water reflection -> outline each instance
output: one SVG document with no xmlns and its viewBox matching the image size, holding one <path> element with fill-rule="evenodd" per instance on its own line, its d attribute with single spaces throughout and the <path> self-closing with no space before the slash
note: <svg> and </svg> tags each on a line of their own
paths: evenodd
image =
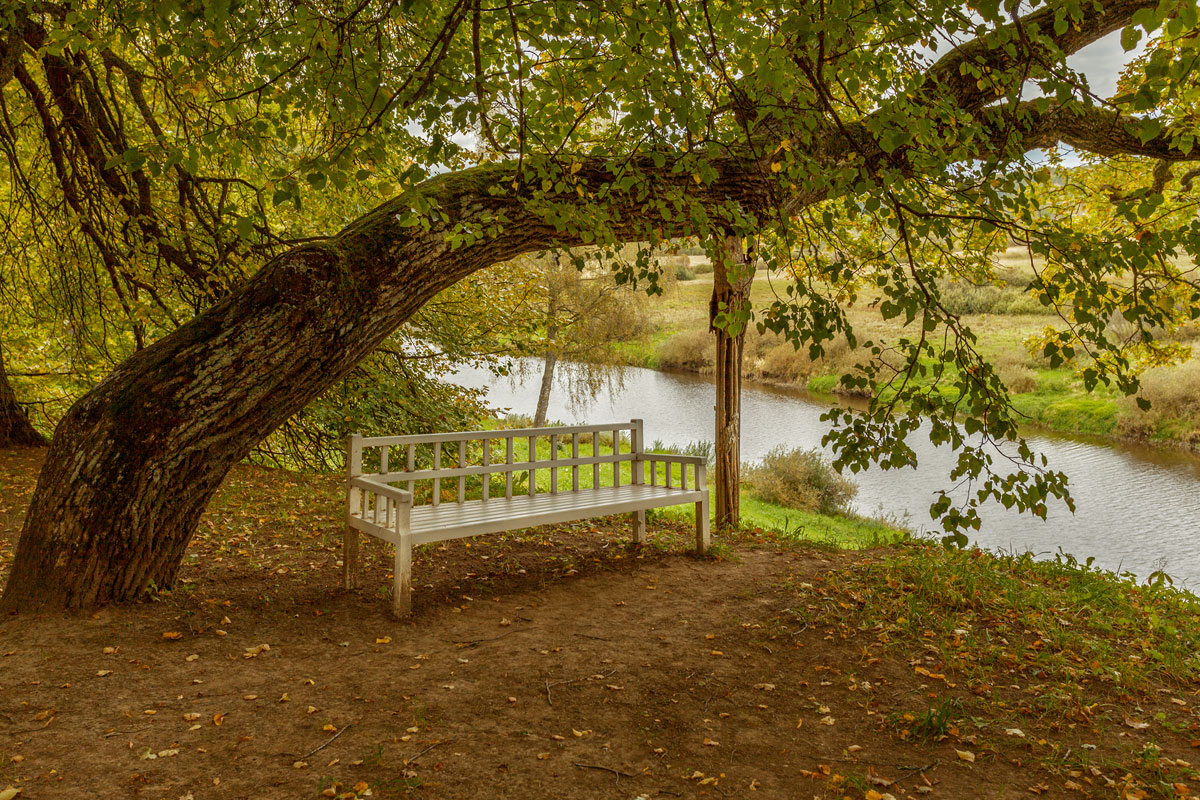
<svg viewBox="0 0 1200 800">
<path fill-rule="evenodd" d="M 1132 445 L 1116 445 L 1057 435 L 1040 434 L 1029 437 L 1033 447 L 1047 456 L 1051 468 L 1067 472 L 1078 508 L 1074 516 L 1061 504 L 1053 505 L 1045 522 L 992 505 L 982 508 L 983 528 L 973 538 L 980 546 L 1052 556 L 1059 548 L 1082 560 L 1092 556 L 1101 567 L 1131 571 L 1143 578 L 1160 568 L 1193 590 L 1200 584 L 1200 547 L 1195 540 L 1200 519 L 1200 457 L 1175 450 Z M 677 444 L 714 439 L 714 388 L 705 377 L 632 368 L 626 370 L 623 388 L 611 387 L 592 400 L 572 402 L 564 385 L 556 385 L 548 417 L 578 423 L 643 418 L 648 439 Z M 755 461 L 777 444 L 817 448 L 827 427 L 819 418 L 827 406 L 800 392 L 758 386 L 743 390 L 742 451 L 744 461 Z M 930 528 L 928 509 L 937 488 L 945 487 L 953 453 L 913 440 L 921 466 L 915 470 L 885 471 L 877 469 L 854 476 L 859 485 L 858 510 L 908 517 L 917 530 Z M 486 370 L 470 369 L 458 373 L 454 381 L 472 387 L 489 387 L 488 401 L 496 407 L 530 415 L 537 403 L 538 380 L 497 378 Z"/>
</svg>

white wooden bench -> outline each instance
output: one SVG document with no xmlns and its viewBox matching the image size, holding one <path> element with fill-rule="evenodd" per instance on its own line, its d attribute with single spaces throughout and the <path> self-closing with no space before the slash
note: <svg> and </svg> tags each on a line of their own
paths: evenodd
<svg viewBox="0 0 1200 800">
<path fill-rule="evenodd" d="M 703 553 L 710 544 L 709 509 L 705 458 L 645 452 L 641 419 L 622 423 L 365 438 L 356 434 L 349 437 L 347 460 L 348 523 L 344 543 L 344 576 L 347 589 L 357 585 L 359 531 L 395 544 L 393 614 L 403 616 L 411 609 L 411 556 L 412 546 L 458 538 L 630 512 L 634 542 L 643 543 L 646 533 L 646 509 L 690 503 L 696 507 L 696 550 Z M 515 443 L 527 446 L 527 460 L 514 461 Z M 538 443 L 548 443 L 550 456 L 538 458 Z M 548 486 L 538 487 L 537 475 L 549 473 Z M 630 464 L 628 475 L 622 475 L 622 464 Z M 604 437 L 611 437 L 611 445 L 601 445 Z M 414 498 L 429 500 L 415 505 Z"/>
</svg>

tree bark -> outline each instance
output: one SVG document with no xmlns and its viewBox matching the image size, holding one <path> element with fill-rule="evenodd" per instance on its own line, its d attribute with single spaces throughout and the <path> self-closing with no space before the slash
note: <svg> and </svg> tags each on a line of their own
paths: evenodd
<svg viewBox="0 0 1200 800">
<path fill-rule="evenodd" d="M 542 427 L 546 421 L 550 396 L 552 391 L 555 369 L 558 359 L 558 351 L 552 348 L 547 350 L 544 355 L 543 369 L 538 401 L 532 427 Z M 557 334 L 557 326 L 552 324 L 547 328 L 547 337 L 552 342 Z"/>
<path fill-rule="evenodd" d="M 0 447 L 21 446 L 45 446 L 46 442 L 43 436 L 34 428 L 24 410 L 18 403 L 6 372 L 2 345 L 0 345 Z"/>
<path fill-rule="evenodd" d="M 735 335 L 716 323 L 716 315 L 723 311 L 749 311 L 754 268 L 752 256 L 743 251 L 741 239 L 728 235 L 714 267 L 714 285 L 710 309 L 710 326 L 716 337 L 715 467 L 714 472 L 715 524 L 718 529 L 736 528 L 740 522 L 740 409 L 743 351 L 747 322 Z"/>
</svg>

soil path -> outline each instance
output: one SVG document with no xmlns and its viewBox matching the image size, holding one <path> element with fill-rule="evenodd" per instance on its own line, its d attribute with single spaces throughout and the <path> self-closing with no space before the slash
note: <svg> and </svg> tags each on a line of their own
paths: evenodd
<svg viewBox="0 0 1200 800">
<path fill-rule="evenodd" d="M 205 520 L 178 588 L 149 603 L 78 614 L 0 619 L 0 786 L 21 786 L 23 798 L 212 798 L 395 797 L 446 798 L 873 797 L 1029 797 L 1028 787 L 1049 779 L 1024 742 L 1002 743 L 970 764 L 955 752 L 974 741 L 967 731 L 934 743 L 902 740 L 895 715 L 927 708 L 937 693 L 911 666 L 922 654 L 892 651 L 870 659 L 844 629 L 804 626 L 789 611 L 801 589 L 827 572 L 881 556 L 788 548 L 743 539 L 715 560 L 686 555 L 687 529 L 657 526 L 657 546 L 632 550 L 621 519 L 424 548 L 416 561 L 416 614 L 399 623 L 386 615 L 387 553 L 370 544 L 365 589 L 349 594 L 338 589 L 336 482 L 245 468 Z M 0 453 L 0 581 L 11 554 L 37 454 Z M 1041 797 L 1074 797 L 1058 780 Z"/>
</svg>

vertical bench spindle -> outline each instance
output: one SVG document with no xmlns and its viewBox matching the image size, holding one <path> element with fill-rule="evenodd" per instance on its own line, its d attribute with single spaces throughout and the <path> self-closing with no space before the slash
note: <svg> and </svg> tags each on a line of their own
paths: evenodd
<svg viewBox="0 0 1200 800">
<path fill-rule="evenodd" d="M 559 470 L 557 466 L 558 438 L 557 434 L 551 434 L 550 439 L 551 483 L 550 493 L 555 495 L 558 494 L 558 474 Z"/>
<path fill-rule="evenodd" d="M 514 453 L 514 437 L 510 435 L 506 437 L 506 465 L 511 467 L 513 463 Z M 512 499 L 513 493 L 513 473 L 512 469 L 507 469 L 505 473 L 505 495 L 506 499 Z"/>
<path fill-rule="evenodd" d="M 440 442 L 435 442 L 433 445 L 433 470 L 439 470 L 441 467 L 441 454 L 442 446 Z M 436 506 L 440 504 L 441 483 L 441 478 L 433 478 L 433 491 L 432 504 Z"/>
<path fill-rule="evenodd" d="M 579 476 L 579 465 L 577 463 L 572 465 L 572 491 L 579 491 L 580 487 Z M 579 435 L 577 432 L 572 435 L 572 459 L 576 461 L 579 459 Z"/>
<path fill-rule="evenodd" d="M 533 466 L 536 460 L 536 437 L 531 435 L 528 439 L 528 460 L 530 464 L 529 471 L 529 481 L 528 494 L 533 497 L 536 493 L 536 471 Z"/>
<path fill-rule="evenodd" d="M 465 475 L 459 475 L 457 481 L 457 493 L 458 503 L 465 503 L 465 491 L 466 479 Z M 458 447 L 458 467 L 461 469 L 466 466 L 466 440 L 460 440 Z"/>
<path fill-rule="evenodd" d="M 484 503 L 489 499 L 490 493 L 490 479 L 491 473 L 485 470 L 482 476 L 482 492 L 481 498 Z M 485 438 L 483 441 L 483 466 L 486 467 L 490 466 L 490 439 Z"/>
</svg>

